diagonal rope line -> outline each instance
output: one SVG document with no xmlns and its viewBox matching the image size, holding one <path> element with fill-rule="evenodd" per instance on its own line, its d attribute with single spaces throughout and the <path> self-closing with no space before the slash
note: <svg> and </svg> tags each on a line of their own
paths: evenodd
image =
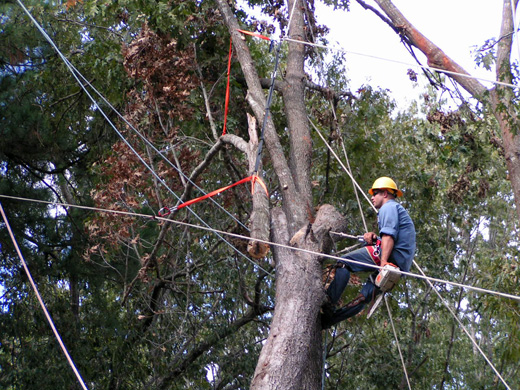
<svg viewBox="0 0 520 390">
<path fill-rule="evenodd" d="M 511 6 L 513 22 L 513 35 L 514 39 L 516 39 L 518 55 L 518 59 L 520 62 L 520 39 L 519 41 L 520 36 L 518 33 L 519 26 L 520 24 L 520 19 L 517 23 L 517 8 L 516 4 L 517 0 L 511 0 Z"/>
<path fill-rule="evenodd" d="M 249 240 L 250 237 L 238 234 L 215 229 L 210 227 L 202 226 L 180 221 L 159 217 L 153 215 L 131 212 L 115 210 L 111 210 L 94 207 L 76 205 L 64 203 L 17 197 L 0 194 L 0 198 L 56 205 L 64 207 L 70 207 L 100 212 L 104 212 L 130 216 L 148 218 L 146 219 L 163 221 L 187 227 L 221 234 L 240 239 Z M 400 273 L 417 279 L 422 279 L 462 288 L 465 288 L 474 291 L 498 296 L 514 300 L 520 302 L 520 296 L 469 285 L 451 281 L 408 272 L 400 270 Z M 332 259 L 354 264 L 362 265 L 379 270 L 384 268 L 376 265 L 372 265 L 336 256 L 296 247 L 264 240 L 257 239 L 258 242 L 263 243 L 298 252 L 306 253 L 324 258 Z"/>
<path fill-rule="evenodd" d="M 437 295 L 441 301 L 458 323 L 462 328 L 465 333 L 469 338 L 473 344 L 475 346 L 486 361 L 500 379 L 504 385 L 508 390 L 511 390 L 510 386 L 506 382 L 505 380 L 500 374 L 493 364 L 489 359 L 470 333 L 461 321 L 453 310 L 446 301 L 440 294 L 429 279 L 425 279 L 428 283 L 430 287 Z M 416 263 L 414 259 L 414 265 L 423 276 L 424 273 L 417 263 Z"/>
<path fill-rule="evenodd" d="M 349 54 L 356 55 L 373 59 L 385 61 L 407 66 L 410 67 L 419 68 L 423 70 L 428 70 L 436 72 L 445 73 L 451 75 L 463 77 L 473 79 L 490 83 L 507 87 L 514 89 L 520 89 L 520 86 L 508 83 L 487 79 L 474 76 L 467 74 L 446 70 L 439 68 L 433 67 L 417 64 L 413 64 L 398 60 L 391 59 L 368 54 L 351 51 L 341 48 L 333 47 L 326 45 L 319 44 L 307 42 L 290 38 L 284 38 L 284 40 L 302 44 L 304 45 L 313 46 L 345 53 L 345 54 Z"/>
<path fill-rule="evenodd" d="M 15 238 L 1 203 L 0 204 L 0 212 L 20 260 L 30 283 L 33 289 L 46 318 L 49 323 L 56 338 L 67 360 L 78 380 L 81 386 L 84 390 L 88 390 L 67 349 L 48 311 L 35 283 Z"/>
<path fill-rule="evenodd" d="M 16 0 L 31 20 L 56 51 L 60 57 L 64 62 L 71 72 L 73 76 L 84 91 L 114 130 L 123 141 L 133 152 L 143 164 L 159 181 L 171 193 L 176 197 L 178 201 L 181 201 L 180 197 L 174 192 L 154 170 L 150 167 L 125 138 L 117 128 L 110 120 L 105 112 L 99 106 L 96 101 L 88 91 L 76 74 L 72 65 L 59 49 L 50 37 L 34 18 L 20 0 Z M 268 274 L 272 276 L 272 274 L 250 259 L 224 238 L 218 230 L 214 230 L 215 234 L 237 253 L 255 266 L 258 267 Z M 208 230 L 212 230 L 212 228 L 196 213 L 189 207 L 187 208 L 201 223 L 205 225 Z"/>
<path fill-rule="evenodd" d="M 354 182 L 352 182 L 354 192 L 360 213 L 365 231 L 366 232 L 368 232 L 367 224 L 365 218 L 359 196 L 358 191 Z M 343 137 L 339 137 L 340 141 L 347 166 L 348 170 L 352 176 L 352 171 L 349 160 L 348 155 L 346 151 L 345 144 L 343 140 Z M 336 111 L 334 107 L 334 105 L 331 100 L 331 107 L 335 122 L 336 121 L 337 121 Z"/>
<path fill-rule="evenodd" d="M 358 189 L 353 182 L 354 191 L 358 206 L 362 220 L 365 230 L 365 232 L 368 232 L 367 224 L 365 218 L 363 211 L 363 210 L 359 196 Z M 352 177 L 352 172 L 345 146 L 343 140 L 343 139 L 340 140 L 341 144 L 348 170 Z"/>
<path fill-rule="evenodd" d="M 293 18 L 296 6 L 299 0 L 294 0 L 293 6 L 291 11 L 289 19 L 285 36 L 282 38 L 284 39 L 288 38 L 288 33 L 289 35 L 291 23 Z"/>
<path fill-rule="evenodd" d="M 308 119 L 312 126 L 320 137 L 327 147 L 331 152 L 348 175 L 352 181 L 353 183 L 362 194 L 372 207 L 377 214 L 377 210 L 365 193 L 363 189 L 362 189 L 349 171 L 327 141 L 326 140 L 320 131 L 308 116 Z"/>
<path fill-rule="evenodd" d="M 408 386 L 409 389 L 411 390 L 411 387 L 407 371 L 406 366 L 400 346 L 400 345 L 397 333 L 395 328 L 393 319 L 392 315 L 388 301 L 387 295 L 383 293 L 385 302 L 389 316 L 393 332 L 396 342 L 404 372 Z"/>
</svg>

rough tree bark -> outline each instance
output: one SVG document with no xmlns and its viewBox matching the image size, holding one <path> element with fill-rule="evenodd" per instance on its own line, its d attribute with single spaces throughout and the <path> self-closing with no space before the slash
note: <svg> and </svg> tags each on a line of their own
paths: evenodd
<svg viewBox="0 0 520 390">
<path fill-rule="evenodd" d="M 324 298 L 321 276 L 322 268 L 320 259 L 316 256 L 307 253 L 295 252 L 287 248 L 273 247 L 273 254 L 277 260 L 276 277 L 276 306 L 269 335 L 260 355 L 250 389 L 277 389 L 316 390 L 321 388 L 322 347 L 321 336 L 321 325 L 319 321 L 319 310 Z M 314 223 L 306 225 L 290 239 L 291 246 L 318 252 L 326 253 L 330 251 L 332 241 L 328 231 L 346 231 L 346 221 L 331 205 L 324 205 L 319 208 Z M 274 208 L 272 212 L 272 242 L 287 243 L 289 240 L 286 216 L 280 208 Z"/>
<path fill-rule="evenodd" d="M 319 256 L 274 246 L 272 250 L 276 266 L 276 304 L 269 335 L 261 352 L 250 389 L 280 389 L 317 390 L 321 388 L 322 347 L 319 311 L 325 297 L 321 279 L 321 260 Z M 312 145 L 304 98 L 306 79 L 304 71 L 305 54 L 303 44 L 292 43 L 287 46 L 287 65 L 284 79 L 276 85 L 283 98 L 290 140 L 288 158 L 284 153 L 272 119 L 268 117 L 265 132 L 265 143 L 274 170 L 280 185 L 280 191 L 283 198 L 282 206 L 271 211 L 271 241 L 319 252 L 330 250 L 330 230 L 345 231 L 345 219 L 331 206 L 325 205 L 318 209 L 315 219 L 312 203 L 310 173 Z M 265 93 L 249 51 L 247 41 L 243 40 L 237 31 L 240 27 L 226 0 L 217 0 L 219 10 L 232 37 L 235 51 L 245 78 L 248 90 L 247 100 L 258 122 L 262 124 L 266 103 Z M 290 36 L 303 39 L 305 26 L 302 4 L 296 0 L 289 0 L 287 6 L 292 11 L 296 2 L 289 32 Z M 252 41 L 251 45 L 259 43 Z"/>
<path fill-rule="evenodd" d="M 511 88 L 499 85 L 489 90 L 475 79 L 458 75 L 446 74 L 452 78 L 475 98 L 484 104 L 489 105 L 501 129 L 506 162 L 515 200 L 517 214 L 520 221 L 520 136 L 519 132 L 520 126 L 518 111 L 514 101 L 515 95 Z M 390 0 L 374 0 L 392 22 L 395 30 L 408 38 L 410 43 L 426 54 L 428 65 L 440 69 L 470 75 L 464 69 L 449 57 L 437 46 L 416 29 L 395 6 Z M 502 21 L 497 52 L 496 75 L 496 80 L 511 84 L 513 79 L 510 61 L 514 28 L 512 16 L 512 0 L 504 0 L 503 4 Z M 514 0 L 515 8 L 518 4 L 518 0 Z"/>
</svg>

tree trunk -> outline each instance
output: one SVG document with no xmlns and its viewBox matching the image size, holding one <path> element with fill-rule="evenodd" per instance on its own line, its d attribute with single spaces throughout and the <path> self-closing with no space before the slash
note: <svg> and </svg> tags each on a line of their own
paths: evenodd
<svg viewBox="0 0 520 390">
<path fill-rule="evenodd" d="M 321 332 L 321 325 L 319 321 L 319 311 L 325 296 L 321 278 L 321 261 L 317 256 L 300 252 L 296 252 L 286 248 L 274 247 L 273 252 L 277 260 L 276 277 L 276 305 L 269 336 L 261 352 L 251 386 L 253 390 L 270 389 L 316 390 L 321 388 L 322 347 Z M 346 220 L 330 205 L 324 205 L 319 209 L 314 224 L 303 227 L 290 241 L 292 246 L 314 251 L 327 252 L 331 249 L 331 240 L 328 231 L 344 231 L 346 227 Z M 286 217 L 280 207 L 272 210 L 272 241 L 286 243 L 289 241 Z"/>
<path fill-rule="evenodd" d="M 320 256 L 274 246 L 272 250 L 276 266 L 276 304 L 269 335 L 261 352 L 250 389 L 317 390 L 321 388 L 322 348 L 319 311 L 325 297 L 321 277 L 322 269 Z M 310 179 L 312 144 L 304 97 L 305 77 L 304 69 L 305 47 L 298 43 L 290 43 L 288 47 L 286 75 L 281 85 L 290 140 L 289 163 L 283 152 L 280 141 L 271 118 L 267 118 L 267 126 L 265 130 L 265 142 L 276 175 L 279 181 L 283 199 L 282 206 L 271 211 L 271 241 L 286 245 L 290 242 L 292 246 L 317 252 L 329 252 L 332 246 L 329 230 L 345 231 L 345 220 L 332 206 L 326 205 L 320 207 L 314 220 Z M 237 33 L 239 26 L 226 0 L 217 0 L 219 9 L 232 36 L 235 48 L 248 88 L 248 102 L 259 123 L 263 122 L 266 99 L 246 42 Z M 294 12 L 289 29 L 291 36 L 302 39 L 305 35 L 303 9 L 295 0 L 290 0 L 287 7 Z"/>
<path fill-rule="evenodd" d="M 520 221 L 520 147 L 519 122 L 513 99 L 514 94 L 511 88 L 499 85 L 492 90 L 488 90 L 476 79 L 448 73 L 447 75 L 456 81 L 476 99 L 491 107 L 492 111 L 498 122 L 501 129 L 506 161 L 515 201 L 517 214 Z M 464 69 L 449 57 L 438 47 L 429 40 L 409 22 L 390 0 L 374 0 L 391 20 L 396 31 L 408 38 L 411 44 L 419 49 L 426 55 L 429 66 L 448 71 L 470 75 Z M 498 81 L 511 84 L 513 79 L 510 61 L 512 40 L 514 30 L 512 16 L 511 0 L 504 0 L 502 24 L 500 34 L 497 54 L 496 77 Z M 518 0 L 514 2 L 518 5 Z"/>
</svg>

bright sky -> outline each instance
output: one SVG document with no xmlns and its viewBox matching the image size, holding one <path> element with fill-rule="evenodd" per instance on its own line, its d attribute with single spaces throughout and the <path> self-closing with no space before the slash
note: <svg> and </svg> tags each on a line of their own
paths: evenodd
<svg viewBox="0 0 520 390">
<path fill-rule="evenodd" d="M 495 72 L 487 72 L 481 68 L 477 69 L 473 57 L 472 52 L 475 46 L 482 46 L 486 40 L 499 35 L 503 2 L 499 0 L 394 0 L 393 2 L 410 22 L 454 60 L 475 76 L 493 80 Z M 401 61 L 411 64 L 415 62 L 395 33 L 371 11 L 364 10 L 355 0 L 351 0 L 350 12 L 340 11 L 333 11 L 317 2 L 316 11 L 319 22 L 327 25 L 330 29 L 329 39 L 332 44 L 337 45 L 348 51 Z M 346 54 L 350 82 L 353 92 L 361 85 L 368 82 L 372 85 L 390 89 L 394 98 L 398 99 L 402 108 L 406 107 L 410 101 L 422 93 L 425 88 L 419 87 L 414 89 L 406 73 L 409 66 L 384 61 L 352 54 Z M 519 48 L 515 40 L 513 50 L 514 57 L 518 58 Z M 416 49 L 418 58 L 426 65 L 425 57 Z M 374 6 L 375 2 L 367 0 L 367 3 Z M 413 68 L 417 73 L 421 73 L 419 69 Z"/>
</svg>

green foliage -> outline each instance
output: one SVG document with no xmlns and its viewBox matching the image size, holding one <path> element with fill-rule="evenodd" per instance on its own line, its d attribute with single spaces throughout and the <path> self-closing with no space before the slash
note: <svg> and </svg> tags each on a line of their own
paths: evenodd
<svg viewBox="0 0 520 390">
<path fill-rule="evenodd" d="M 274 279 L 259 268 L 274 272 L 265 260 L 256 265 L 245 258 L 245 242 L 232 239 L 236 251 L 214 234 L 144 219 L 0 199 L 39 288 L 77 366 L 91 388 L 131 389 L 248 388 L 263 341 L 267 337 L 274 299 Z M 306 93 L 309 115 L 341 156 L 343 141 L 354 175 L 363 189 L 369 187 L 376 176 L 391 175 L 406 194 L 402 201 L 414 219 L 418 233 L 417 261 L 428 275 L 519 295 L 518 228 L 496 123 L 487 113 L 463 107 L 448 113 L 430 90 L 426 101 L 398 114 L 390 92 L 366 86 L 350 92 L 342 55 L 328 57 L 319 50 L 309 54 L 305 67 L 311 83 L 330 90 L 328 94 L 310 88 Z M 202 160 L 214 142 L 200 85 L 204 86 L 217 132 L 222 128 L 229 36 L 212 1 L 87 1 L 62 4 L 33 2 L 31 10 L 71 62 L 141 131 L 187 175 Z M 50 201 L 70 201 L 118 210 L 150 214 L 177 201 L 119 141 L 56 55 L 15 5 L 4 3 L 0 35 L 0 194 Z M 432 290 L 422 281 L 407 277 L 391 295 L 392 312 L 413 388 L 493 388 L 495 377 Z M 0 274 L 2 281 L 0 304 L 0 388 L 72 388 L 75 380 L 41 313 L 4 226 L 0 223 Z M 362 315 L 338 326 L 329 347 L 327 386 L 341 388 L 377 389 L 404 386 L 402 368 L 384 306 L 368 321 Z M 438 290 L 514 388 L 519 387 L 517 367 L 520 352 L 517 302 L 436 284 Z M 332 203 L 347 215 L 350 233 L 359 234 L 364 230 L 351 182 L 315 133 L 312 172 L 315 204 Z M 215 228 L 245 235 L 251 208 L 249 187 L 238 187 L 216 198 L 237 220 L 230 218 L 209 201 L 192 206 L 199 217 Z M 195 183 L 203 189 L 214 189 L 248 175 L 245 156 L 229 148 L 221 151 Z M 233 57 L 228 131 L 247 139 L 247 91 L 238 62 Z M 152 73 L 133 76 L 124 53 L 141 37 L 145 23 L 153 34 L 157 56 L 137 61 L 139 72 L 179 65 L 178 83 Z M 124 125 L 117 124 L 126 137 L 177 194 L 185 187 L 176 169 L 156 156 Z M 275 59 L 266 44 L 247 37 L 260 77 L 270 78 Z M 289 138 L 282 99 L 276 93 L 270 110 L 285 149 Z M 269 157 L 264 155 L 264 169 L 273 204 L 282 199 Z M 241 22 L 253 31 L 269 31 L 271 26 L 237 10 Z M 250 1 L 267 15 L 274 15 L 283 3 Z M 184 210 L 174 218 L 199 225 L 201 220 Z M 375 229 L 375 214 L 364 204 L 369 229 Z M 165 47 L 174 47 L 177 58 L 161 58 Z M 286 56 L 284 45 L 278 78 L 283 78 Z M 337 8 L 348 8 L 349 1 L 330 1 Z M 165 89 L 178 91 L 181 97 L 160 95 Z M 216 370 L 213 383 L 205 375 L 211 366 Z M 346 296 L 355 295 L 360 287 L 350 286 Z M 337 250 L 352 244 L 344 241 Z"/>
</svg>

